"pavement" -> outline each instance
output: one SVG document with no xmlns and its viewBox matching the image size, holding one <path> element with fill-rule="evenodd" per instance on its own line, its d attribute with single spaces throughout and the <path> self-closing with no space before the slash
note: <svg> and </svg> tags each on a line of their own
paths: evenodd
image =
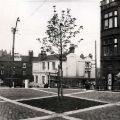
<svg viewBox="0 0 120 120">
<path fill-rule="evenodd" d="M 62 113 L 59 114 L 51 111 L 28 105 L 19 102 L 17 102 L 22 100 L 39 99 L 46 98 L 50 97 L 57 96 L 57 89 L 47 88 L 43 89 L 45 88 L 39 89 L 41 88 L 31 88 L 27 89 L 23 88 L 0 88 L 0 120 L 120 120 L 120 92 L 102 91 L 89 90 L 73 89 L 64 89 L 64 96 L 68 96 L 76 98 L 91 100 L 100 102 L 107 103 L 107 104 L 96 106 L 91 107 Z"/>
</svg>

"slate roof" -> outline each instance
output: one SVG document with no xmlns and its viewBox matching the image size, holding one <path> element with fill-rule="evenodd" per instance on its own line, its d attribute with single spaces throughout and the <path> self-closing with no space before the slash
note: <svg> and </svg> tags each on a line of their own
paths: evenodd
<svg viewBox="0 0 120 120">
<path fill-rule="evenodd" d="M 0 57 L 0 61 L 12 61 L 12 56 L 10 55 L 5 55 Z M 24 61 L 26 62 L 29 61 L 29 56 L 21 56 L 23 62 Z"/>
<path fill-rule="evenodd" d="M 9 55 L 5 55 L 0 57 L 0 61 L 12 61 L 12 57 Z"/>
<path fill-rule="evenodd" d="M 45 56 L 34 57 L 33 56 L 32 61 L 47 61 L 54 60 L 58 60 L 58 57 L 55 55 L 43 55 Z M 0 57 L 0 61 L 5 61 L 3 62 L 8 61 L 12 61 L 12 56 L 10 55 L 5 55 Z M 29 57 L 30 56 L 20 56 L 22 59 L 22 61 L 27 62 L 30 60 Z M 63 55 L 63 59 L 65 62 L 66 58 L 66 55 Z"/>
<path fill-rule="evenodd" d="M 59 55 L 44 55 L 42 56 L 41 54 L 40 56 L 35 58 L 34 56 L 33 61 L 46 61 L 55 60 L 59 60 L 59 57 L 58 59 Z M 66 58 L 66 55 L 63 55 L 63 59 L 65 62 Z"/>
</svg>

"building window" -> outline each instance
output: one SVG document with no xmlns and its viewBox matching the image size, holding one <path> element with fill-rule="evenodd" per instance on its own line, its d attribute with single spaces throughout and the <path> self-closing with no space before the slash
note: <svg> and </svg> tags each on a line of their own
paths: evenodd
<svg viewBox="0 0 120 120">
<path fill-rule="evenodd" d="M 45 70 L 45 62 L 42 62 L 42 69 Z"/>
<path fill-rule="evenodd" d="M 35 78 L 35 82 L 38 83 L 38 75 L 36 75 Z"/>
<path fill-rule="evenodd" d="M 107 18 L 104 22 L 104 29 L 108 29 L 109 24 L 108 26 L 108 20 Z"/>
<path fill-rule="evenodd" d="M 1 75 L 4 75 L 4 70 L 1 70 Z"/>
<path fill-rule="evenodd" d="M 26 68 L 26 63 L 23 63 L 23 66 L 21 67 Z"/>
<path fill-rule="evenodd" d="M 4 65 L 2 63 L 1 68 L 4 69 Z"/>
<path fill-rule="evenodd" d="M 112 56 L 117 55 L 118 51 L 118 39 L 117 38 L 113 38 L 115 39 L 104 40 L 104 45 L 103 43 L 104 49 L 104 56 Z"/>
<path fill-rule="evenodd" d="M 23 71 L 23 76 L 27 75 L 26 74 L 26 71 Z"/>
<path fill-rule="evenodd" d="M 111 17 L 109 20 L 109 28 L 113 28 L 113 19 Z"/>
<path fill-rule="evenodd" d="M 54 71 L 55 69 L 55 62 L 52 62 L 52 67 Z"/>
<path fill-rule="evenodd" d="M 48 63 L 48 71 L 49 69 L 49 61 Z"/>
<path fill-rule="evenodd" d="M 118 11 L 114 11 L 114 15 L 118 15 Z"/>
<path fill-rule="evenodd" d="M 107 5 L 110 1 L 108 0 L 106 0 Z"/>
<path fill-rule="evenodd" d="M 117 17 L 114 17 L 114 27 L 117 27 L 118 26 L 117 22 L 118 24 L 117 20 Z"/>
<path fill-rule="evenodd" d="M 42 84 L 45 84 L 45 76 L 42 76 Z"/>
<path fill-rule="evenodd" d="M 114 42 L 114 48 L 113 49 L 114 55 L 117 55 L 118 51 L 118 41 L 115 37 Z"/>
<path fill-rule="evenodd" d="M 113 27 L 118 27 L 118 15 L 117 17 L 118 13 L 117 11 L 114 11 L 104 14 L 104 29 L 115 28 Z"/>
<path fill-rule="evenodd" d="M 108 4 L 115 1 L 116 0 L 106 0 L 106 4 Z"/>
<path fill-rule="evenodd" d="M 14 76 L 16 74 L 14 70 L 13 73 Z"/>
</svg>

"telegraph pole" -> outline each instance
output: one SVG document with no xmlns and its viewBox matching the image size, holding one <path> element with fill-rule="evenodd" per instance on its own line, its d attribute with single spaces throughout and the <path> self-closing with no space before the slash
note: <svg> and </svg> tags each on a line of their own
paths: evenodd
<svg viewBox="0 0 120 120">
<path fill-rule="evenodd" d="M 95 88 L 97 88 L 97 51 L 96 40 L 95 41 Z"/>
<path fill-rule="evenodd" d="M 14 68 L 14 54 L 15 42 L 15 35 L 17 30 L 17 26 L 18 22 L 20 22 L 19 16 L 16 21 L 16 24 L 14 28 L 12 28 L 13 35 L 13 39 L 12 50 L 12 78 L 13 80 L 13 78 L 14 74 L 13 76 Z M 13 81 L 13 88 L 14 86 L 14 80 L 11 81 Z"/>
</svg>

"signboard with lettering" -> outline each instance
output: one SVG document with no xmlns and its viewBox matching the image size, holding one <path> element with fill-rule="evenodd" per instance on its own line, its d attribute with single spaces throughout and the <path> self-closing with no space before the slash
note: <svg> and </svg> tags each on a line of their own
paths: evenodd
<svg viewBox="0 0 120 120">
<path fill-rule="evenodd" d="M 14 56 L 14 61 L 22 61 L 22 59 L 20 55 L 21 54 L 15 53 Z"/>
</svg>

